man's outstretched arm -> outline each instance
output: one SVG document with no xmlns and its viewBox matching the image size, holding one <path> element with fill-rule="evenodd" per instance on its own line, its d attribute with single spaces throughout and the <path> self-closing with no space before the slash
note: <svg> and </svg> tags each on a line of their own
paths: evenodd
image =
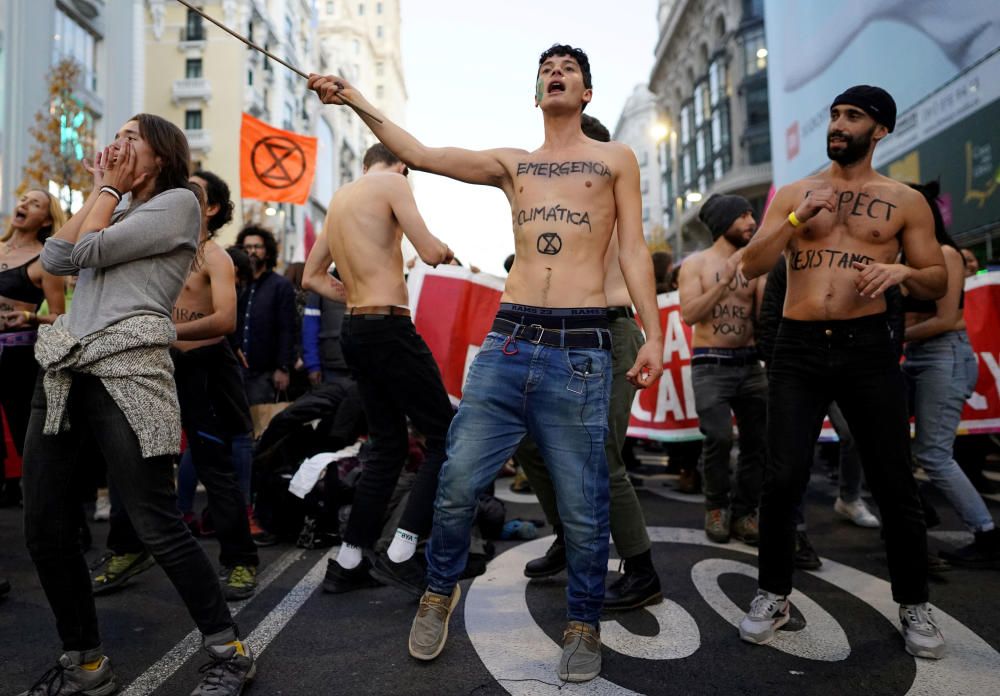
<svg viewBox="0 0 1000 696">
<path fill-rule="evenodd" d="M 325 104 L 345 104 L 341 94 L 354 105 L 377 116 L 382 123 L 356 110 L 357 114 L 368 126 L 379 140 L 384 144 L 411 169 L 438 174 L 468 183 L 495 186 L 505 190 L 509 189 L 510 179 L 502 159 L 503 154 L 511 151 L 500 149 L 477 151 L 451 147 L 435 148 L 427 147 L 408 132 L 384 116 L 355 88 L 343 78 L 330 75 L 324 76 L 312 74 L 307 85 L 315 92 Z"/>
</svg>

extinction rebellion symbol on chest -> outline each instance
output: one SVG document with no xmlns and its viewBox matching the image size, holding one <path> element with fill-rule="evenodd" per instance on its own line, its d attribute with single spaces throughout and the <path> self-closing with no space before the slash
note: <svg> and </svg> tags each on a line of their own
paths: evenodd
<svg viewBox="0 0 1000 696">
<path fill-rule="evenodd" d="M 558 254 L 562 246 L 562 241 L 558 234 L 553 232 L 548 232 L 540 235 L 537 240 L 536 248 L 539 253 L 550 255 Z"/>
</svg>

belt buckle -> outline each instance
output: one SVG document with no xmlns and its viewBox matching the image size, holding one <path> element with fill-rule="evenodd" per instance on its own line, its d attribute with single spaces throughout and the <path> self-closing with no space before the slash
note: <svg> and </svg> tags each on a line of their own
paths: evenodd
<svg viewBox="0 0 1000 696">
<path fill-rule="evenodd" d="M 526 328 L 533 329 L 537 329 L 537 337 L 533 339 L 533 338 L 526 339 L 531 343 L 535 345 L 539 345 L 543 337 L 545 329 L 541 325 L 537 324 L 532 324 Z"/>
</svg>

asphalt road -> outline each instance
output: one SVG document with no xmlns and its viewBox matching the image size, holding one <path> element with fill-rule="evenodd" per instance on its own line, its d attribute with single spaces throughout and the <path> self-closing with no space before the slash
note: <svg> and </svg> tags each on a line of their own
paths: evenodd
<svg viewBox="0 0 1000 696">
<path fill-rule="evenodd" d="M 796 575 L 795 616 L 805 619 L 767 648 L 739 642 L 734 626 L 755 590 L 755 550 L 739 544 L 710 545 L 700 530 L 704 511 L 698 497 L 675 494 L 667 480 L 652 479 L 639 489 L 667 602 L 655 607 L 604 617 L 604 668 L 600 679 L 587 685 L 567 686 L 561 692 L 585 694 L 846 694 L 1000 694 L 1000 571 L 953 570 L 934 581 L 931 592 L 951 652 L 940 662 L 917 661 L 905 653 L 898 635 L 878 531 L 859 529 L 836 517 L 831 509 L 836 489 L 820 475 L 815 475 L 806 506 L 811 539 L 825 562 L 821 570 Z M 319 590 L 328 553 L 279 546 L 262 549 L 261 591 L 251 600 L 232 605 L 241 629 L 258 655 L 258 678 L 248 693 L 257 696 L 287 694 L 554 694 L 561 688 L 555 673 L 564 618 L 564 576 L 529 584 L 521 574 L 524 561 L 543 552 L 550 540 L 503 544 L 484 576 L 462 583 L 463 600 L 452 620 L 448 645 L 439 659 L 426 665 L 407 655 L 406 640 L 416 601 L 390 587 L 333 596 Z M 104 644 L 129 694 L 187 694 L 198 681 L 197 635 L 165 575 L 155 568 L 135 578 L 120 593 L 97 598 Z M 13 590 L 0 604 L 0 696 L 18 693 L 53 664 L 60 651 L 51 615 L 23 546 L 19 509 L 0 509 L 0 574 L 10 578 Z M 944 523 L 930 534 L 932 550 L 961 542 L 964 534 L 955 514 L 933 493 Z M 505 492 L 509 517 L 541 517 L 533 498 Z M 93 523 L 95 545 L 101 548 L 107 524 Z M 204 541 L 210 557 L 217 557 L 215 541 Z M 1000 504 L 990 501 L 995 516 L 1000 517 Z"/>
</svg>

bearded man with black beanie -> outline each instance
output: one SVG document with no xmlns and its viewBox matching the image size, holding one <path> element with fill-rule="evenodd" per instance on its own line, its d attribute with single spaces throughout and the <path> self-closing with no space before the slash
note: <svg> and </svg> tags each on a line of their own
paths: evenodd
<svg viewBox="0 0 1000 696">
<path fill-rule="evenodd" d="M 757 511 L 764 469 L 767 382 L 754 339 L 754 317 L 759 308 L 763 281 L 747 279 L 740 271 L 741 258 L 757 227 L 750 204 L 740 196 L 715 194 L 704 203 L 698 215 L 716 240 L 711 247 L 690 257 L 682 264 L 679 279 L 680 308 L 683 320 L 693 327 L 692 383 L 701 432 L 705 435 L 700 464 L 706 502 L 705 533 L 712 542 L 727 543 L 731 536 L 750 545 L 758 543 Z M 733 414 L 739 427 L 739 455 L 734 487 L 730 481 L 730 453 L 733 443 Z"/>
</svg>

